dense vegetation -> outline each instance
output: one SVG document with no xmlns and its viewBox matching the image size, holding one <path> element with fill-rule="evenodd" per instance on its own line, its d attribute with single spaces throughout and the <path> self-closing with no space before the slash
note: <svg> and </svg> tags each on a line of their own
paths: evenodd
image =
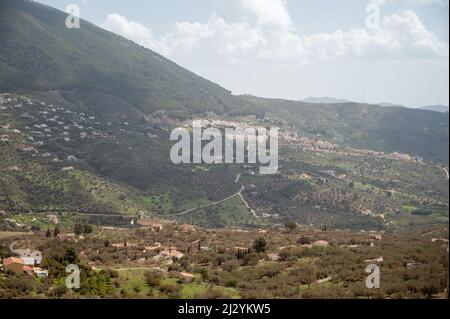
<svg viewBox="0 0 450 319">
<path fill-rule="evenodd" d="M 430 112 L 399 107 L 381 107 L 373 105 L 350 103 L 324 105 L 280 100 L 258 98 L 250 96 L 242 96 L 252 104 L 250 114 L 257 114 L 263 110 L 269 118 L 281 119 L 284 123 L 294 127 L 298 132 L 314 137 L 318 137 L 342 144 L 350 145 L 359 148 L 389 152 L 401 152 L 429 160 L 448 164 L 449 142 L 449 120 L 448 113 Z"/>
<path fill-rule="evenodd" d="M 41 249 L 44 254 L 43 266 L 51 271 L 49 278 L 41 279 L 0 273 L 0 297 L 7 298 L 35 297 L 60 298 L 84 297 L 129 298 L 272 298 L 305 299 L 336 298 L 443 298 L 447 287 L 448 261 L 446 237 L 448 233 L 448 228 L 436 228 L 421 232 L 386 234 L 299 229 L 293 222 L 268 232 L 216 231 L 200 229 L 185 231 L 175 224 L 165 224 L 163 231 L 151 232 L 146 228 L 124 229 L 106 229 L 94 228 L 92 233 L 83 235 L 83 239 L 66 241 L 45 237 L 43 232 L 36 232 L 33 236 L 0 238 L 0 258 L 9 256 L 8 244 L 15 239 L 19 246 L 29 246 Z M 65 266 L 70 263 L 80 264 L 81 270 L 81 289 L 68 290 L 64 285 Z M 365 285 L 366 267 L 369 263 L 378 263 L 381 273 L 381 289 L 367 289 Z M 185 254 L 180 258 L 158 259 L 158 254 L 169 246 Z M 329 247 L 312 247 L 317 240 L 328 241 Z M 77 224 L 60 228 L 62 232 L 72 231 Z M 193 277 L 186 281 L 186 274 Z"/>
<path fill-rule="evenodd" d="M 259 176 L 257 166 L 239 165 L 175 165 L 170 162 L 169 153 L 171 145 L 167 133 L 175 124 L 170 122 L 150 121 L 135 125 L 122 121 L 106 122 L 87 112 L 77 112 L 71 107 L 13 94 L 1 94 L 0 116 L 1 153 L 0 158 L 0 209 L 11 212 L 28 213 L 70 212 L 88 215 L 91 223 L 121 225 L 129 223 L 131 219 L 122 219 L 119 214 L 135 218 L 143 214 L 193 223 L 206 227 L 221 228 L 252 228 L 278 224 L 290 219 L 304 225 L 342 229 L 373 230 L 433 225 L 448 222 L 448 181 L 443 167 L 430 162 L 387 156 L 378 156 L 311 138 L 307 141 L 308 145 L 326 145 L 324 150 L 317 146 L 310 149 L 295 142 L 280 140 L 280 174 L 271 176 Z M 235 119 L 260 124 L 268 120 L 245 118 Z M 283 129 L 283 135 L 293 131 L 288 126 Z"/>
</svg>

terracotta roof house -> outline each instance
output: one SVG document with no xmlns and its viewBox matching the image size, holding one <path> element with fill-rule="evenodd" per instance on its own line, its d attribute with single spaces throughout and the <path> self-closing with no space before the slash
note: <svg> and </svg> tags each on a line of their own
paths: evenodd
<svg viewBox="0 0 450 319">
<path fill-rule="evenodd" d="M 33 268 L 27 265 L 24 265 L 22 269 L 23 269 L 23 273 L 24 272 L 31 276 L 34 276 L 34 272 Z"/>
<path fill-rule="evenodd" d="M 14 257 L 10 257 L 3 260 L 4 270 L 6 272 L 12 272 L 18 274 L 22 274 L 24 271 L 24 264 L 22 259 L 20 258 Z"/>
</svg>

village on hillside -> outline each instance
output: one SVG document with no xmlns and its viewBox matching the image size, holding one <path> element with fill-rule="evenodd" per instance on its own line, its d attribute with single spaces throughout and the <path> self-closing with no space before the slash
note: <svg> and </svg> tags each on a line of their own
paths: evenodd
<svg viewBox="0 0 450 319">
<path fill-rule="evenodd" d="M 27 232 L 0 232 L 0 296 L 17 298 L 34 296 L 56 298 L 77 296 L 115 298 L 312 298 L 320 296 L 335 298 L 400 297 L 415 297 L 438 298 L 445 293 L 445 257 L 448 252 L 448 240 L 444 237 L 447 230 L 442 228 L 413 235 L 400 234 L 394 235 L 383 232 L 353 232 L 304 228 L 292 222 L 269 230 L 209 230 L 189 224 L 182 224 L 161 219 L 143 218 L 128 227 L 98 226 L 83 224 L 75 221 L 68 223 L 65 217 L 49 215 L 41 218 L 50 225 L 46 230 Z M 383 271 L 383 285 L 381 290 L 363 289 L 366 265 L 378 265 Z M 79 266 L 81 275 L 81 289 L 69 289 L 65 288 L 66 267 L 72 264 Z M 427 255 L 420 257 L 413 252 L 420 247 Z M 405 272 L 411 273 L 410 277 L 402 277 Z M 12 287 L 25 287 L 21 290 Z"/>
</svg>

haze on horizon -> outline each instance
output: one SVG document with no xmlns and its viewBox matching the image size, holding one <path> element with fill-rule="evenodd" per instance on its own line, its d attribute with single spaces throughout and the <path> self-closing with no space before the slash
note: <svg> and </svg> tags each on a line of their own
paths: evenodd
<svg viewBox="0 0 450 319">
<path fill-rule="evenodd" d="M 162 2 L 154 0 L 135 0 L 132 6 L 120 0 L 39 0 L 44 3 L 64 11 L 68 4 L 79 4 L 81 12 L 81 17 L 138 43 L 161 54 L 194 72 L 231 90 L 235 94 L 250 94 L 263 97 L 299 100 L 312 96 L 317 97 L 327 96 L 358 102 L 363 100 L 369 103 L 390 103 L 412 107 L 441 104 L 449 106 L 449 21 L 449 0 L 349 0 L 342 4 L 331 0 L 316 1 L 276 0 L 196 0 L 189 1 L 171 0 Z M 379 28 L 367 28 L 366 19 L 371 13 L 366 11 L 368 5 L 376 5 L 380 12 Z"/>
</svg>

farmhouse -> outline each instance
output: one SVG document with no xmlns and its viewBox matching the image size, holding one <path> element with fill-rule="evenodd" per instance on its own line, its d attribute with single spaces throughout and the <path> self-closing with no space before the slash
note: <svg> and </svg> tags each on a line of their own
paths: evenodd
<svg viewBox="0 0 450 319">
<path fill-rule="evenodd" d="M 24 265 L 23 268 L 23 272 L 31 276 L 34 276 L 33 269 L 32 267 L 28 265 Z"/>
<path fill-rule="evenodd" d="M 38 267 L 34 267 L 33 270 L 34 274 L 39 278 L 44 278 L 48 277 L 48 270 L 44 270 L 44 269 Z"/>
<path fill-rule="evenodd" d="M 25 249 L 16 249 L 18 250 L 14 250 L 14 254 L 21 258 L 24 264 L 27 265 L 32 266 L 39 265 L 42 261 L 42 254 L 41 252 L 37 250 Z"/>
<path fill-rule="evenodd" d="M 3 260 L 4 270 L 6 272 L 12 272 L 18 274 L 22 274 L 24 271 L 23 267 L 24 267 L 23 259 L 14 257 L 10 257 Z"/>
<path fill-rule="evenodd" d="M 34 268 L 26 264 L 22 258 L 12 257 L 10 257 L 3 260 L 4 267 L 4 271 L 7 272 L 12 272 L 16 274 L 21 274 L 25 273 L 31 276 L 35 275 L 34 274 Z M 46 270 L 47 274 L 48 276 L 48 270 L 47 272 Z"/>
<path fill-rule="evenodd" d="M 162 223 L 158 223 L 153 220 L 149 219 L 140 219 L 138 222 L 138 224 L 148 229 L 153 232 L 157 232 L 162 231 L 164 227 Z"/>
<path fill-rule="evenodd" d="M 163 260 L 175 258 L 179 259 L 183 257 L 184 255 L 183 253 L 175 249 L 177 248 L 174 247 L 169 247 L 171 248 L 167 248 L 160 252 L 157 256 L 153 257 L 154 259 L 159 260 Z"/>
</svg>

